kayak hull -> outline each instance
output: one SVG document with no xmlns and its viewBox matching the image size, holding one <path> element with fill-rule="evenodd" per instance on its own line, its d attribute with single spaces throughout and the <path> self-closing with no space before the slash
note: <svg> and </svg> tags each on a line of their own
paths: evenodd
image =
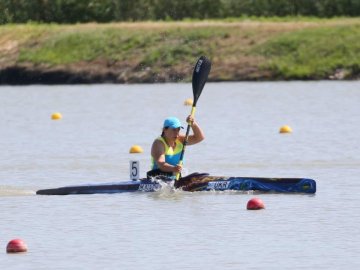
<svg viewBox="0 0 360 270">
<path fill-rule="evenodd" d="M 226 177 L 210 176 L 206 174 L 193 174 L 178 181 L 175 186 L 186 191 L 209 191 L 213 190 L 218 191 L 232 190 L 243 191 L 250 191 L 250 190 L 266 192 L 297 193 L 307 193 L 311 194 L 316 192 L 316 183 L 314 179 L 300 178 L 271 178 L 249 177 Z M 97 184 L 89 184 L 74 186 L 68 186 L 57 188 L 37 190 L 36 194 L 41 195 L 64 195 L 87 194 L 100 194 L 104 193 L 109 194 L 113 193 L 134 192 L 155 192 L 160 190 L 162 186 L 161 182 L 158 180 L 143 179 L 135 181 L 127 181 Z"/>
</svg>

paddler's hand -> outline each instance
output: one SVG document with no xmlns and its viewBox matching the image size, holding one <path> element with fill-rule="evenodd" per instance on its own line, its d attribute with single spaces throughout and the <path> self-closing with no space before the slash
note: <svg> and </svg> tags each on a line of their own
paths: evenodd
<svg viewBox="0 0 360 270">
<path fill-rule="evenodd" d="M 174 171 L 172 172 L 176 173 L 180 173 L 182 170 L 182 165 L 177 164 L 179 165 L 174 166 Z"/>
<path fill-rule="evenodd" d="M 187 124 L 188 123 L 191 127 L 195 121 L 195 118 L 191 115 L 189 115 L 186 120 Z"/>
</svg>

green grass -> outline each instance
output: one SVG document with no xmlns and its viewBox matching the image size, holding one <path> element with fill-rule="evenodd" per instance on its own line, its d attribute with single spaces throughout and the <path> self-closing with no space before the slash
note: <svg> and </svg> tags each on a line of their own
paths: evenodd
<svg viewBox="0 0 360 270">
<path fill-rule="evenodd" d="M 22 24 L 18 25 L 16 24 L 12 24 L 4 25 L 0 26 L 0 38 L 6 36 L 10 36 L 12 40 L 16 40 L 20 42 L 28 41 L 33 39 L 37 40 L 38 39 L 42 36 L 46 35 L 56 30 L 59 27 L 55 24 L 38 24 L 31 23 L 27 24 Z"/>
<path fill-rule="evenodd" d="M 171 68 L 172 72 L 180 74 L 188 73 L 188 68 L 199 55 L 206 55 L 213 60 L 212 80 L 260 79 L 264 76 L 269 79 L 326 79 L 338 69 L 342 69 L 350 77 L 360 76 L 360 19 L 342 18 L 336 19 L 299 18 L 282 18 L 281 23 L 275 18 L 258 18 L 258 20 L 233 21 L 221 20 L 181 22 L 169 22 L 121 24 L 106 24 L 52 25 L 38 24 L 12 25 L 0 26 L 0 59 L 5 63 L 7 58 L 14 64 L 23 64 L 44 67 L 69 66 L 85 68 L 96 62 L 103 70 L 112 70 L 111 63 L 116 63 L 118 67 L 130 67 L 131 72 L 145 71 L 144 67 L 150 67 L 152 72 L 165 73 Z M 19 44 L 10 52 L 2 50 L 1 44 Z"/>
<path fill-rule="evenodd" d="M 125 60 L 128 50 L 144 47 L 146 38 L 135 35 L 131 35 L 123 31 L 107 30 L 101 30 L 103 29 L 94 31 L 90 30 L 80 31 L 72 31 L 60 33 L 55 33 L 44 42 L 33 48 L 29 47 L 22 48 L 19 58 L 19 62 L 24 62 L 43 63 L 55 65 L 73 63 L 81 61 L 93 61 L 99 57 L 106 58 L 110 58 L 116 60 Z"/>
<path fill-rule="evenodd" d="M 268 59 L 264 65 L 263 63 L 263 68 L 272 70 L 277 77 L 285 79 L 294 79 L 323 78 L 331 74 L 337 69 L 345 69 L 349 74 L 359 72 L 360 68 L 360 27 L 356 26 L 338 26 L 336 27 L 328 27 L 303 30 L 285 34 L 269 40 L 265 43 L 251 50 L 252 52 L 257 53 Z"/>
<path fill-rule="evenodd" d="M 19 62 L 30 62 L 38 64 L 43 63 L 53 65 L 69 64 L 81 61 L 93 61 L 100 58 L 102 59 L 120 61 L 132 61 L 138 58 L 138 62 L 144 65 L 151 65 L 158 64 L 162 66 L 169 66 L 190 59 L 204 52 L 202 48 L 203 41 L 214 36 L 214 32 L 207 30 L 205 31 L 177 29 L 155 30 L 151 31 L 140 29 L 100 28 L 95 30 L 69 31 L 54 33 L 42 43 L 35 47 L 24 47 L 21 51 L 19 58 Z"/>
<path fill-rule="evenodd" d="M 216 19 L 210 19 L 206 21 L 223 22 L 248 22 L 246 21 L 255 22 L 315 22 L 319 23 L 326 22 L 330 22 L 349 21 L 349 22 L 358 20 L 358 18 L 344 17 L 323 18 L 311 16 L 284 16 L 280 17 L 276 16 L 267 17 L 263 16 L 250 16 L 242 15 L 244 16 L 235 17 L 231 17 Z M 186 18 L 181 21 L 188 22 L 200 22 L 205 20 L 198 19 Z"/>
</svg>

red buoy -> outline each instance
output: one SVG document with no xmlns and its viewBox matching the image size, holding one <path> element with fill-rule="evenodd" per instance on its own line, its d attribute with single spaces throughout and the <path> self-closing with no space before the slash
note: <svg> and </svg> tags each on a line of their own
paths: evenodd
<svg viewBox="0 0 360 270">
<path fill-rule="evenodd" d="M 7 253 L 11 253 L 26 252 L 27 250 L 27 246 L 23 240 L 19 239 L 14 239 L 10 241 L 7 246 Z"/>
<path fill-rule="evenodd" d="M 247 209 L 250 210 L 257 210 L 264 209 L 265 207 L 265 206 L 262 200 L 258 198 L 253 198 L 249 200 L 247 204 Z"/>
</svg>

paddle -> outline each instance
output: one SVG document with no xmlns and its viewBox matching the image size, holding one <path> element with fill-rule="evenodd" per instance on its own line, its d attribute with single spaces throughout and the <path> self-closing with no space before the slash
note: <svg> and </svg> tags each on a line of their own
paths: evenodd
<svg viewBox="0 0 360 270">
<path fill-rule="evenodd" d="M 193 116 L 194 117 L 196 109 L 196 105 L 199 98 L 209 75 L 211 67 L 211 63 L 209 59 L 204 56 L 201 56 L 196 63 L 195 67 L 194 68 L 192 79 L 193 97 L 193 104 L 191 112 L 191 116 Z M 185 140 L 183 144 L 183 148 L 180 156 L 179 165 L 183 165 L 183 158 L 186 147 L 188 140 L 190 129 L 190 124 L 188 124 L 185 137 Z M 176 180 L 178 180 L 180 176 L 180 173 L 176 173 Z"/>
</svg>

